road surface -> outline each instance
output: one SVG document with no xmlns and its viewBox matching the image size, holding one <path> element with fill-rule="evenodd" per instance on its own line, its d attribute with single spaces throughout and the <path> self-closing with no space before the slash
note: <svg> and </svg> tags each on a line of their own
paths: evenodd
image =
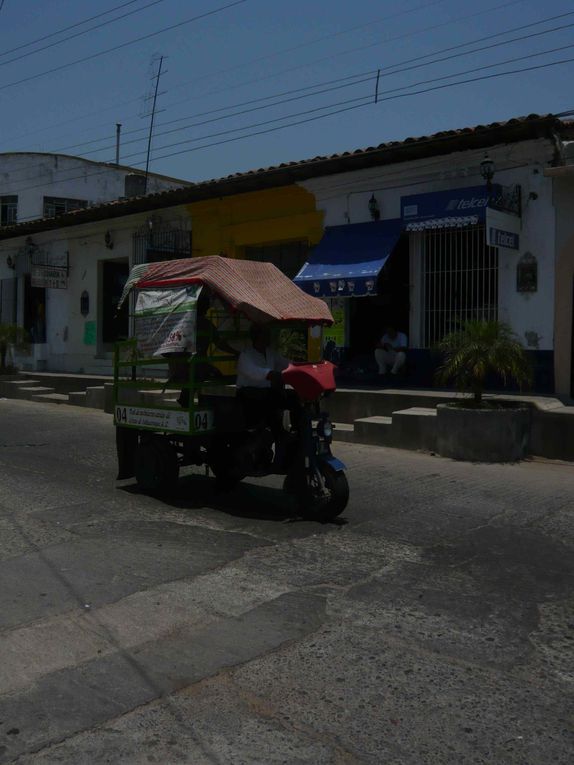
<svg viewBox="0 0 574 765">
<path fill-rule="evenodd" d="M 508 466 L 469 465 L 422 454 L 366 446 L 335 444 L 336 453 L 348 463 L 352 500 L 340 523 L 322 525 L 297 519 L 276 478 L 246 483 L 229 495 L 216 495 L 212 481 L 199 473 L 183 476 L 177 495 L 167 503 L 139 494 L 132 481 L 116 484 L 113 427 L 109 415 L 79 408 L 0 399 L 0 763 L 123 764 L 342 765 L 357 763 L 400 765 L 570 765 L 574 760 L 574 467 L 533 461 Z"/>
</svg>

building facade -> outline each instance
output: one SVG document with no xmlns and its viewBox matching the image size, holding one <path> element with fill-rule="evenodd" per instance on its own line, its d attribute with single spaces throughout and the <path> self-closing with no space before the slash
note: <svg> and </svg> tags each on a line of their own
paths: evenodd
<svg viewBox="0 0 574 765">
<path fill-rule="evenodd" d="M 74 372 L 110 372 L 112 343 L 129 331 L 128 316 L 114 318 L 114 305 L 130 264 L 151 260 L 215 254 L 271 261 L 310 292 L 329 301 L 337 323 L 327 337 L 329 354 L 344 366 L 364 371 L 374 367 L 373 350 L 385 324 L 392 323 L 408 335 L 413 384 L 432 385 L 435 342 L 468 319 L 499 319 L 508 322 L 530 353 L 536 370 L 536 390 L 570 395 L 574 378 L 572 344 L 574 261 L 574 174 L 569 171 L 569 142 L 574 136 L 573 126 L 554 117 L 532 117 L 383 145 L 359 151 L 294 163 L 65 214 L 56 221 L 25 222 L 0 230 L 0 279 L 18 278 L 17 319 L 35 336 L 34 353 L 24 364 Z M 45 301 L 44 334 L 36 330 L 26 305 L 37 305 L 30 276 L 44 267 Z M 15 310 L 10 300 L 2 299 L 2 316 Z"/>
</svg>

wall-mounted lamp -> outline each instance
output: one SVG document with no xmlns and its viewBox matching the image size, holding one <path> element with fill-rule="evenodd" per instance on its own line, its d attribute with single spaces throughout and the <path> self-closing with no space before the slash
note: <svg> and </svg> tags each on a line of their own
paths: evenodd
<svg viewBox="0 0 574 765">
<path fill-rule="evenodd" d="M 113 249 L 114 245 L 111 233 L 108 229 L 105 234 L 104 239 L 105 247 L 110 250 Z"/>
<path fill-rule="evenodd" d="M 493 160 L 489 156 L 486 152 L 484 156 L 480 163 L 480 173 L 483 179 L 485 180 L 487 188 L 490 191 L 492 187 L 492 181 L 495 174 L 495 165 Z"/>
<path fill-rule="evenodd" d="M 15 269 L 15 261 L 9 254 L 6 259 L 6 263 L 8 267 L 9 268 L 13 270 Z"/>
<path fill-rule="evenodd" d="M 380 210 L 378 202 L 373 193 L 368 203 L 368 207 L 371 217 L 374 221 L 378 221 L 380 218 Z"/>
</svg>

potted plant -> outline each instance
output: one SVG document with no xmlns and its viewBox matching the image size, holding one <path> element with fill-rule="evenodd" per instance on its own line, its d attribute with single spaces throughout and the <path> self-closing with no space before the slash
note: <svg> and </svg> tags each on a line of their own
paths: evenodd
<svg viewBox="0 0 574 765">
<path fill-rule="evenodd" d="M 525 456 L 528 447 L 530 424 L 530 409 L 518 402 L 484 400 L 485 382 L 489 376 L 498 376 L 505 386 L 512 381 L 521 386 L 530 384 L 532 379 L 531 367 L 523 346 L 507 324 L 497 321 L 466 321 L 460 330 L 445 336 L 437 348 L 443 355 L 443 363 L 436 372 L 436 379 L 441 384 L 454 383 L 460 392 L 473 394 L 471 398 L 437 407 L 437 448 L 440 455 L 466 460 L 496 462 L 514 461 Z"/>
<path fill-rule="evenodd" d="M 7 364 L 8 354 L 10 350 L 26 353 L 29 349 L 28 335 L 24 329 L 16 324 L 4 323 L 0 323 L 0 374 L 4 375 L 11 374 L 17 371 L 16 368 Z"/>
</svg>

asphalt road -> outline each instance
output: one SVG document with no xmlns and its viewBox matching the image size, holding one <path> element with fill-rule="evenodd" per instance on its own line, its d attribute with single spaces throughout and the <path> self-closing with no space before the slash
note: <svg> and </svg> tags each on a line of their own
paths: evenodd
<svg viewBox="0 0 574 765">
<path fill-rule="evenodd" d="M 167 503 L 139 494 L 131 481 L 115 484 L 114 430 L 109 415 L 77 408 L 0 399 L 0 762 L 72 765 L 110 763 L 310 765 L 364 763 L 392 765 L 570 765 L 574 760 L 574 470 L 570 465 L 533 462 L 507 466 L 468 465 L 425 455 L 372 447 L 336 445 L 336 454 L 348 463 L 352 500 L 340 523 L 321 525 L 298 519 L 275 479 L 245 483 L 228 496 L 216 495 L 212 481 L 199 474 L 183 476 L 178 493 Z"/>
</svg>

